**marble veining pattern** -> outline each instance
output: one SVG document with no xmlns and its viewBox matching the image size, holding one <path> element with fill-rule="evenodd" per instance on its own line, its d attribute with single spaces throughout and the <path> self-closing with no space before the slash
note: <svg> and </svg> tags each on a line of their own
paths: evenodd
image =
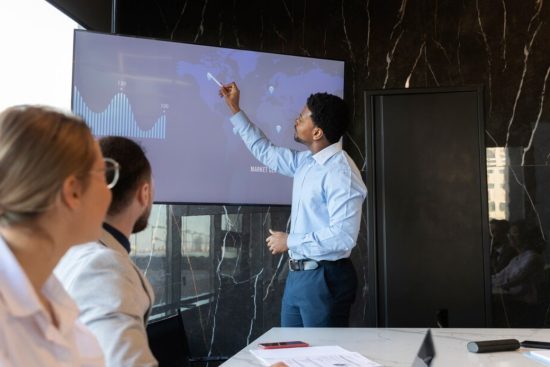
<svg viewBox="0 0 550 367">
<path fill-rule="evenodd" d="M 315 2 L 306 0 L 253 2 L 212 0 L 190 1 L 144 0 L 137 3 L 125 0 L 120 1 L 120 33 L 208 45 L 346 60 L 346 98 L 349 102 L 353 123 L 345 137 L 345 149 L 367 176 L 363 98 L 363 90 L 402 88 L 425 88 L 483 85 L 485 92 L 484 108 L 486 148 L 506 148 L 510 157 L 506 170 L 509 200 L 515 205 L 510 219 L 527 219 L 536 225 L 543 238 L 547 239 L 550 232 L 550 196 L 544 188 L 550 186 L 549 157 L 550 145 L 542 144 L 549 139 L 550 110 L 547 85 L 550 73 L 550 54 L 546 51 L 550 40 L 550 5 L 542 0 L 511 1 L 465 0 L 443 2 L 438 0 L 334 0 Z M 279 324 L 279 308 L 288 267 L 285 256 L 273 256 L 264 248 L 268 229 L 289 230 L 290 208 L 270 207 L 204 206 L 182 205 L 169 207 L 174 228 L 171 237 L 178 244 L 183 241 L 182 218 L 197 216 L 210 217 L 210 233 L 195 233 L 201 251 L 181 250 L 182 265 L 165 263 L 167 269 L 180 269 L 182 274 L 161 276 L 150 250 L 140 262 L 149 276 L 153 277 L 159 289 L 173 289 L 159 292 L 158 302 L 177 296 L 187 297 L 190 341 L 197 354 L 232 354 L 267 330 Z M 368 223 L 365 212 L 357 245 L 352 254 L 360 282 L 352 319 L 352 326 L 367 326 L 368 294 L 372 286 L 368 282 Z M 162 247 L 162 234 L 158 231 L 152 234 L 155 252 Z M 234 221 L 234 215 L 242 220 L 242 229 Z M 162 220 L 156 218 L 155 227 L 162 226 Z M 167 310 L 159 306 L 158 313 Z"/>
</svg>

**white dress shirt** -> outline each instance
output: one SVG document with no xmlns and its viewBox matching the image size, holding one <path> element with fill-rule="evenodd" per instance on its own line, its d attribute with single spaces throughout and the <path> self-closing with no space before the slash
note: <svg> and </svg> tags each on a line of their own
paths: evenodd
<svg viewBox="0 0 550 367">
<path fill-rule="evenodd" d="M 76 366 L 87 367 L 104 366 L 103 357 L 101 350 L 94 336 L 77 319 L 79 311 L 75 304 L 65 291 L 55 276 L 51 275 L 42 288 L 42 294 L 51 304 L 58 326 L 55 326 L 49 313 L 45 310 L 26 275 L 4 240 L 0 238 L 0 367 L 13 366 L 27 367 L 32 366 Z"/>
</svg>

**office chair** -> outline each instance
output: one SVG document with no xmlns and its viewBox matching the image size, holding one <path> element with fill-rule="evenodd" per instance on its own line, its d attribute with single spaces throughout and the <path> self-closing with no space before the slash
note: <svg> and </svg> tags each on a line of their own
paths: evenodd
<svg viewBox="0 0 550 367">
<path fill-rule="evenodd" d="M 183 320 L 180 310 L 178 309 L 177 314 L 171 316 L 160 320 L 149 323 L 147 327 L 147 332 L 150 348 L 153 354 L 159 363 L 159 367 L 191 367 L 191 364 L 226 361 L 229 357 L 191 357 Z"/>
</svg>

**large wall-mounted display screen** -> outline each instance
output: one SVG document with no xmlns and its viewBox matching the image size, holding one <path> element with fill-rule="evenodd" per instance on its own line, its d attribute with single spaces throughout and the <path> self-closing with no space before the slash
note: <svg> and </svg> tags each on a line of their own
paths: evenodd
<svg viewBox="0 0 550 367">
<path fill-rule="evenodd" d="M 275 144 L 303 151 L 306 147 L 294 142 L 294 121 L 311 93 L 326 92 L 343 97 L 344 61 L 339 61 L 223 48 L 97 33 L 79 30 L 75 34 L 72 97 L 72 111 L 85 119 L 96 136 L 115 135 L 127 136 L 139 142 L 145 149 L 152 164 L 155 183 L 155 201 L 171 203 L 196 203 L 284 205 L 290 204 L 292 179 L 272 172 L 252 157 L 240 138 L 234 134 L 229 118 L 231 114 L 223 99 L 219 97 L 217 81 L 224 83 L 235 81 L 241 91 L 241 107 Z"/>
</svg>

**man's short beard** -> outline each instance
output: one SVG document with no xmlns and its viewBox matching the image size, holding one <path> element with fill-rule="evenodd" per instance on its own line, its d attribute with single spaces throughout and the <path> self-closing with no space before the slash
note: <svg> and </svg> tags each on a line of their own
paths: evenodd
<svg viewBox="0 0 550 367">
<path fill-rule="evenodd" d="M 137 233 L 143 231 L 148 225 L 148 221 L 151 211 L 151 206 L 149 206 L 136 221 L 132 230 L 132 233 Z"/>
</svg>

